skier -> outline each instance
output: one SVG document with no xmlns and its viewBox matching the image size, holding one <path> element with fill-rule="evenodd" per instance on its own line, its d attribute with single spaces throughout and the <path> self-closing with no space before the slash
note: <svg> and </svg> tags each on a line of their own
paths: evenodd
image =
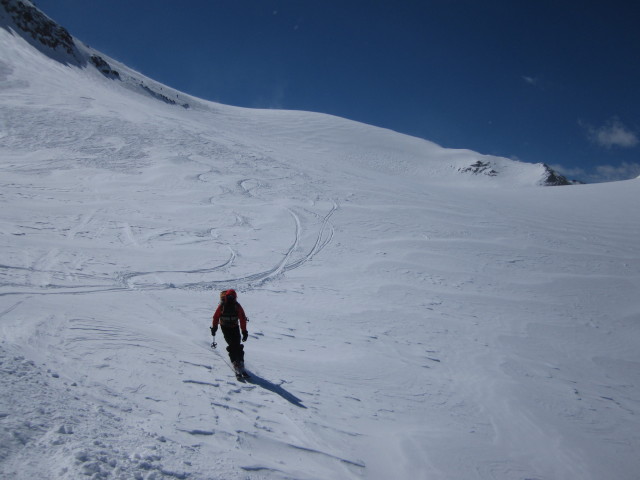
<svg viewBox="0 0 640 480">
<path fill-rule="evenodd" d="M 240 341 L 246 342 L 248 335 L 246 324 L 247 318 L 241 305 L 236 301 L 237 297 L 235 290 L 229 289 L 220 293 L 221 301 L 213 316 L 211 329 L 211 333 L 215 341 L 215 336 L 219 323 L 227 345 L 227 351 L 237 376 L 242 376 L 247 377 L 244 367 L 244 348 Z M 240 334 L 242 331 L 242 338 Z"/>
</svg>

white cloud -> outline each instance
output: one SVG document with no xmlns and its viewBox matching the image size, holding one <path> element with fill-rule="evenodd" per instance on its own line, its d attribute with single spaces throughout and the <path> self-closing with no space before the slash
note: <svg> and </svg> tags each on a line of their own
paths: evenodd
<svg viewBox="0 0 640 480">
<path fill-rule="evenodd" d="M 605 165 L 598 166 L 596 169 L 597 175 L 601 180 L 599 181 L 613 181 L 630 179 L 640 177 L 640 164 L 623 162 L 622 164 L 617 166 Z"/>
<path fill-rule="evenodd" d="M 562 165 L 558 164 L 551 164 L 550 167 L 567 178 L 574 180 L 586 181 L 586 177 L 589 176 L 585 170 L 581 168 L 577 167 L 566 167 Z"/>
<path fill-rule="evenodd" d="M 587 131 L 589 139 L 597 145 L 607 148 L 617 147 L 626 148 L 631 148 L 637 146 L 640 142 L 636 133 L 625 126 L 617 117 L 613 117 L 604 125 L 600 127 L 595 127 L 579 122 Z"/>
<path fill-rule="evenodd" d="M 522 79 L 528 84 L 534 86 L 536 86 L 539 82 L 538 78 L 530 76 L 523 76 Z"/>
<path fill-rule="evenodd" d="M 596 183 L 627 180 L 640 177 L 640 163 L 631 163 L 623 162 L 619 165 L 602 165 L 598 166 L 592 171 L 588 172 L 584 169 L 579 167 L 566 167 L 558 164 L 550 166 L 555 170 L 569 179 L 576 179 L 588 183 Z"/>
</svg>

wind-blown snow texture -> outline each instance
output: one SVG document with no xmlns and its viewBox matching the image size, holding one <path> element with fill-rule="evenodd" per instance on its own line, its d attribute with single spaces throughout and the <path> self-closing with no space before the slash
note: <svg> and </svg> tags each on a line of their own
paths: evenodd
<svg viewBox="0 0 640 480">
<path fill-rule="evenodd" d="M 3 478 L 384 479 L 636 479 L 640 468 L 640 299 L 640 199 L 639 180 L 598 185 L 544 188 L 545 167 L 439 147 L 429 142 L 331 116 L 303 112 L 246 110 L 205 102 L 161 86 L 75 41 L 75 52 L 40 46 L 0 7 L 0 245 L 0 474 Z M 250 318 L 246 361 L 254 379 L 237 383 L 221 345 L 212 352 L 208 328 L 219 288 L 234 287 Z M 3 0 L 4 8 L 20 3 Z"/>
</svg>

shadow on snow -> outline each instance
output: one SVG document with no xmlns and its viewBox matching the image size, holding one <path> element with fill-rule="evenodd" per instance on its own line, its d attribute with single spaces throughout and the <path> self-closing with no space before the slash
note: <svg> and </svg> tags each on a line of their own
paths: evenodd
<svg viewBox="0 0 640 480">
<path fill-rule="evenodd" d="M 249 372 L 250 378 L 246 379 L 247 382 L 261 387 L 276 394 L 280 396 L 292 404 L 298 407 L 307 409 L 307 407 L 303 405 L 302 400 L 298 398 L 294 395 L 286 390 L 280 385 L 277 385 L 265 379 L 258 376 L 253 372 Z"/>
</svg>

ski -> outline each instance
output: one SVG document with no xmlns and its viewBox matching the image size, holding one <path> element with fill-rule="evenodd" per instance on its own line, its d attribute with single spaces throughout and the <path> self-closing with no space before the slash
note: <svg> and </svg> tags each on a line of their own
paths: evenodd
<svg viewBox="0 0 640 480">
<path fill-rule="evenodd" d="M 242 381 L 251 378 L 247 371 L 245 370 L 243 366 L 234 366 L 234 372 L 236 376 L 237 380 Z"/>
<path fill-rule="evenodd" d="M 240 364 L 240 365 L 231 364 L 223 359 L 227 365 L 229 365 L 232 369 L 238 381 L 243 381 L 251 378 L 250 374 L 245 370 L 244 365 Z M 214 338 L 210 346 L 218 355 L 222 357 L 216 348 L 217 344 Z"/>
</svg>

